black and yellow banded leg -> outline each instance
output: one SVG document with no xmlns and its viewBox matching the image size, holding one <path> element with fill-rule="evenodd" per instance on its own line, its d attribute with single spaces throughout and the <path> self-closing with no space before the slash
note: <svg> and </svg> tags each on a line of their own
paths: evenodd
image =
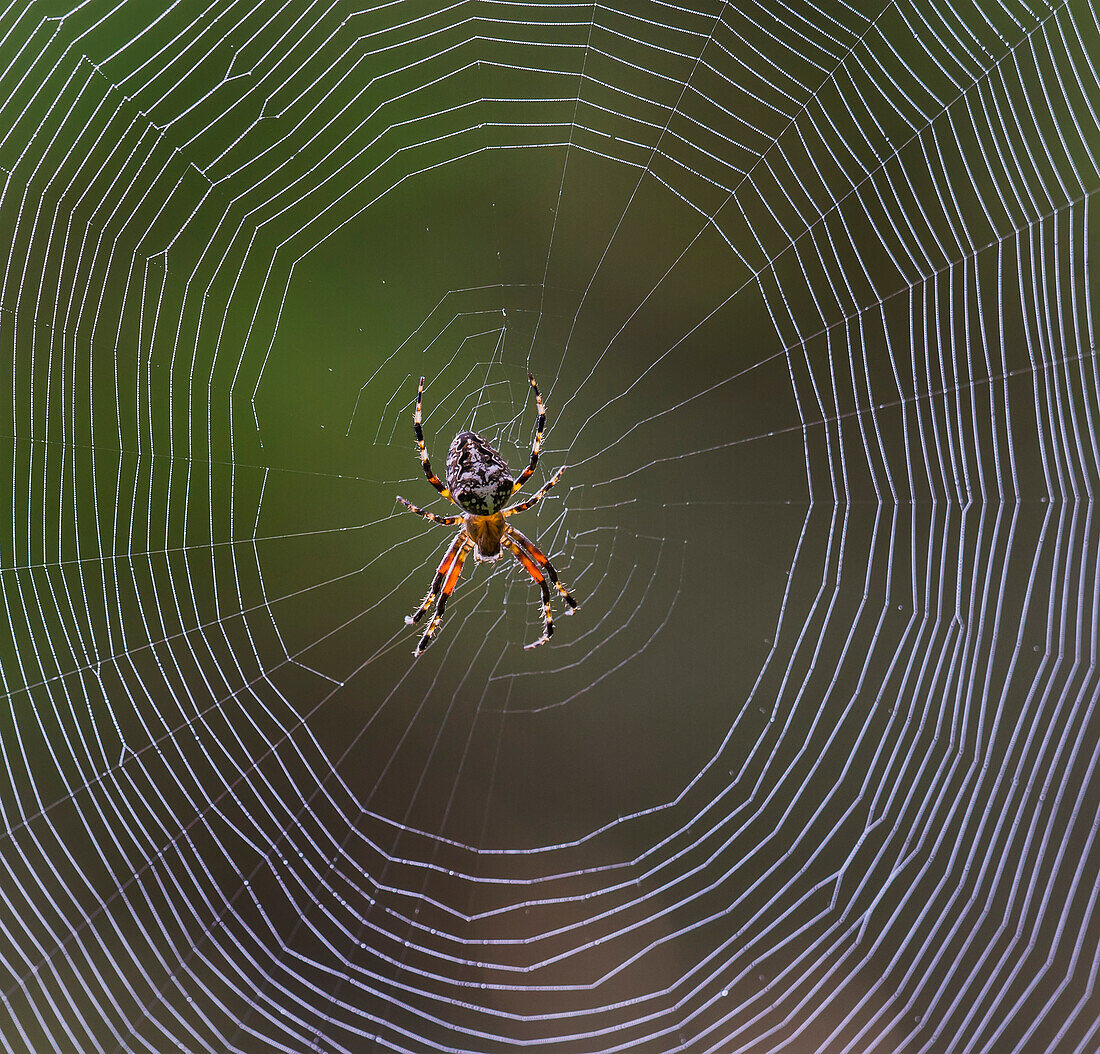
<svg viewBox="0 0 1100 1054">
<path fill-rule="evenodd" d="M 516 541 L 506 536 L 502 541 L 541 589 L 544 624 L 544 631 L 541 637 L 535 641 L 524 645 L 525 649 L 531 649 L 549 641 L 553 634 L 554 628 L 550 602 L 550 595 L 546 577 L 535 562 Z"/>
<path fill-rule="evenodd" d="M 512 493 L 518 491 L 533 473 L 537 464 L 544 432 L 546 415 L 545 410 L 538 387 L 532 374 L 529 373 L 529 381 L 535 393 L 538 417 L 537 419 L 536 432 L 532 447 L 530 462 L 514 483 Z"/>
<path fill-rule="evenodd" d="M 469 553 L 471 546 L 464 541 L 453 559 L 442 589 L 439 594 L 434 615 L 419 643 L 414 653 L 417 657 L 428 647 L 440 625 L 447 602 L 455 588 L 465 561 Z"/>
<path fill-rule="evenodd" d="M 556 572 L 548 557 L 529 539 L 515 528 L 509 525 L 506 529 L 507 533 L 528 555 L 546 575 L 567 604 L 571 612 L 577 609 L 578 603 L 569 591 L 559 580 Z"/>
<path fill-rule="evenodd" d="M 459 515 L 447 517 L 443 517 L 422 509 L 400 496 L 395 499 L 410 511 L 434 523 L 447 526 L 454 525 L 463 522 L 463 516 Z"/>
<path fill-rule="evenodd" d="M 449 490 L 445 485 L 434 473 L 431 467 L 424 439 L 422 425 L 422 399 L 425 383 L 425 377 L 420 377 L 418 392 L 414 414 L 414 431 L 422 465 L 429 483 L 445 498 L 456 504 Z"/>
<path fill-rule="evenodd" d="M 524 501 L 502 510 L 502 515 L 507 517 L 513 514 L 527 510 L 540 501 L 547 493 L 562 477 L 565 470 L 564 465 L 533 495 Z"/>
</svg>

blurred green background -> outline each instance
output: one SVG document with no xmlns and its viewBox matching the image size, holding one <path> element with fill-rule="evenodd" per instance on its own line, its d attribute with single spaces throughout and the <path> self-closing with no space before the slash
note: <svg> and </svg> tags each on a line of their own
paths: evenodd
<svg viewBox="0 0 1100 1054">
<path fill-rule="evenodd" d="M 1096 26 L 1077 11 L 785 8 L 467 4 L 201 6 L 90 3 L 71 9 L 40 3 L 4 14 L 0 224 L 7 245 L 0 332 L 14 397 L 3 432 L 12 474 L 11 530 L 2 537 L 3 855 L 11 894 L 0 913 L 10 1049 L 157 1049 L 187 1033 L 199 1050 L 371 1049 L 506 1050 L 531 1041 L 561 1050 L 856 1050 L 873 1028 L 881 1050 L 1051 1049 L 1087 1034 L 1083 966 L 1064 923 L 1095 950 L 1091 900 L 1065 861 L 1093 864 L 1096 541 L 1096 383 L 1091 274 Z M 402 622 L 421 600 L 452 533 L 401 511 L 396 495 L 447 514 L 421 472 L 411 429 L 417 378 L 426 376 L 424 432 L 438 474 L 457 431 L 477 429 L 518 469 L 528 460 L 535 419 L 528 370 L 546 397 L 549 427 L 531 492 L 563 464 L 564 481 L 516 524 L 547 552 L 581 604 L 541 649 L 539 591 L 514 562 L 467 566 L 433 648 L 413 661 L 418 632 Z M 1005 1010 L 1033 978 L 1026 1000 L 1056 1008 L 1044 1017 Z M 1024 879 L 1052 892 L 1034 903 L 1017 898 Z"/>
</svg>

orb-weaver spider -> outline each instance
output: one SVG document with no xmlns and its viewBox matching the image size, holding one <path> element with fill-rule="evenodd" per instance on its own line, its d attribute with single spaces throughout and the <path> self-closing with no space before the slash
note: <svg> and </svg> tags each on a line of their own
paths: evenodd
<svg viewBox="0 0 1100 1054">
<path fill-rule="evenodd" d="M 432 471 L 422 431 L 422 397 L 426 379 L 420 379 L 414 414 L 414 433 L 427 480 L 442 496 L 463 510 L 463 515 L 441 516 L 423 510 L 398 495 L 397 500 L 412 512 L 438 525 L 462 525 L 440 564 L 428 594 L 413 615 L 405 617 L 406 624 L 415 624 L 435 603 L 435 612 L 414 653 L 418 657 L 430 644 L 440 624 L 448 598 L 455 588 L 464 563 L 471 550 L 477 562 L 495 562 L 506 547 L 541 589 L 545 631 L 540 638 L 524 647 L 532 648 L 548 642 L 554 631 L 548 579 L 563 597 L 571 612 L 579 605 L 561 582 L 548 558 L 526 536 L 505 522 L 508 517 L 536 505 L 563 476 L 563 466 L 531 497 L 505 509 L 505 503 L 531 477 L 538 461 L 545 422 L 545 409 L 533 375 L 527 375 L 536 396 L 538 420 L 529 464 L 515 480 L 502 456 L 476 432 L 464 431 L 455 436 L 448 453 L 446 486 Z"/>
</svg>

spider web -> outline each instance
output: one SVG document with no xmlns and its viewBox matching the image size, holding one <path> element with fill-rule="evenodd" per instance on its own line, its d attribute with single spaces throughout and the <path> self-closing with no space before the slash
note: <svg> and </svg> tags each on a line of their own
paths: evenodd
<svg viewBox="0 0 1100 1054">
<path fill-rule="evenodd" d="M 6 241 L 0 331 L 10 371 L 11 532 L 0 535 L 4 715 L 0 725 L 0 1036 L 11 1051 L 749 1051 L 1088 1051 L 1097 1049 L 1097 893 L 1098 388 L 1093 314 L 1100 24 L 1088 3 L 522 4 L 136 3 L 32 3 L 0 15 L 0 216 Z M 406 625 L 452 535 L 400 511 L 396 494 L 444 513 L 420 474 L 410 425 L 417 378 L 426 375 L 425 430 L 437 472 L 455 432 L 474 427 L 521 467 L 534 431 L 529 368 L 548 401 L 548 433 L 532 490 L 564 464 L 564 481 L 515 523 L 547 552 L 582 605 L 543 649 L 522 649 L 542 631 L 537 589 L 515 564 L 468 565 L 434 646 L 415 663 Z"/>
</svg>

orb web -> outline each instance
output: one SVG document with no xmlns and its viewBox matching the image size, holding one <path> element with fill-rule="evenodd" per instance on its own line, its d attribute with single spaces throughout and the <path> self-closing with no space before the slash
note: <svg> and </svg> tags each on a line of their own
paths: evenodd
<svg viewBox="0 0 1100 1054">
<path fill-rule="evenodd" d="M 1097 378 L 1093 309 L 1099 26 L 1088 3 L 550 4 L 104 4 L 10 6 L 0 17 L 0 219 L 6 239 L 0 327 L 13 393 L 5 434 L 12 479 L 11 528 L 0 533 L 4 715 L 0 725 L 0 1033 L 7 1049 L 33 1051 L 817 1051 L 1090 1051 L 1096 1042 Z M 448 515 L 424 478 L 411 434 L 417 379 L 425 375 L 424 429 L 437 473 L 456 432 L 476 429 L 518 470 L 529 458 L 535 415 L 528 370 L 545 394 L 549 425 L 531 492 L 564 464 L 562 483 L 514 522 L 546 551 L 581 604 L 543 649 L 538 589 L 514 562 L 467 566 L 432 648 L 414 662 L 417 633 L 404 626 L 453 536 L 401 511 L 396 494 Z"/>
</svg>

